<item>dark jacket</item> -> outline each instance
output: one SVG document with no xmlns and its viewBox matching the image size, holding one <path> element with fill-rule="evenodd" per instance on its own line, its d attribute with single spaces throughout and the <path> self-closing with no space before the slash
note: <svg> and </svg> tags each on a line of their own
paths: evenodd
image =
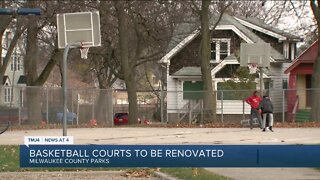
<svg viewBox="0 0 320 180">
<path fill-rule="evenodd" d="M 273 113 L 273 105 L 269 97 L 264 97 L 262 101 L 260 102 L 259 109 L 263 110 L 262 111 L 262 113 Z"/>
</svg>

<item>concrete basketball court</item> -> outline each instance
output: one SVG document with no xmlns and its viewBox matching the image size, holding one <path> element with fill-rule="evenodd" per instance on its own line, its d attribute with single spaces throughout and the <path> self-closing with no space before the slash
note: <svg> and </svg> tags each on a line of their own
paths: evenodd
<svg viewBox="0 0 320 180">
<path fill-rule="evenodd" d="M 148 145 L 151 144 L 207 144 L 209 145 L 214 144 L 320 144 L 320 128 L 275 128 L 273 132 L 263 132 L 258 128 L 250 130 L 249 128 L 150 128 L 139 128 L 118 127 L 114 128 L 67 128 L 67 136 L 73 136 L 75 144 L 144 144 Z M 24 136 L 62 136 L 62 129 L 42 129 L 40 130 L 32 130 L 8 131 L 0 135 L 0 144 L 16 144 L 16 145 L 24 143 Z"/>
<path fill-rule="evenodd" d="M 114 128 L 70 128 L 66 131 L 68 136 L 74 136 L 74 144 L 121 144 L 136 145 L 144 144 L 148 145 L 153 144 L 204 144 L 210 145 L 215 144 L 241 144 L 245 145 L 250 144 L 301 144 L 320 144 L 320 128 L 275 128 L 273 132 L 263 132 L 258 128 L 251 130 L 248 128 L 138 128 L 116 127 Z M 320 179 L 320 171 L 309 168 L 206 168 L 215 173 L 234 179 L 308 179 Z M 0 136 L 0 145 L 18 145 L 24 143 L 24 136 L 62 136 L 62 129 L 42 129 L 40 130 L 32 130 L 8 131 Z"/>
</svg>

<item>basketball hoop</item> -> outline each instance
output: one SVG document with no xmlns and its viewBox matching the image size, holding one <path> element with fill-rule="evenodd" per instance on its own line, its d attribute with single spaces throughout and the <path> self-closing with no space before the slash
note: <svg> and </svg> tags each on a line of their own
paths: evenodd
<svg viewBox="0 0 320 180">
<path fill-rule="evenodd" d="M 249 70 L 249 74 L 255 74 L 257 72 L 258 66 L 256 63 L 249 63 L 248 66 Z"/>
<path fill-rule="evenodd" d="M 89 47 L 85 47 L 81 46 L 80 48 L 81 58 L 83 59 L 87 59 L 88 51 L 89 51 Z"/>
</svg>

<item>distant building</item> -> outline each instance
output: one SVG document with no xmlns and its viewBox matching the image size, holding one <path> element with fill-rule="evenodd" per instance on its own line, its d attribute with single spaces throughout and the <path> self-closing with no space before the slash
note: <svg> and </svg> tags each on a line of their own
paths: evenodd
<svg viewBox="0 0 320 180">
<path fill-rule="evenodd" d="M 23 102 L 23 94 L 24 89 L 23 88 L 26 84 L 27 80 L 26 79 L 24 68 L 24 57 L 22 54 L 21 46 L 17 45 L 14 49 L 5 72 L 2 82 L 3 82 L 0 86 L 0 105 L 3 106 L 8 106 L 15 107 L 19 106 L 19 104 Z M 10 30 L 6 30 L 4 33 L 2 40 L 2 49 L 1 60 L 2 64 L 3 64 L 5 60 L 4 59 L 6 55 L 12 39 L 13 37 L 13 32 Z M 22 44 L 20 40 L 18 43 Z"/>
</svg>

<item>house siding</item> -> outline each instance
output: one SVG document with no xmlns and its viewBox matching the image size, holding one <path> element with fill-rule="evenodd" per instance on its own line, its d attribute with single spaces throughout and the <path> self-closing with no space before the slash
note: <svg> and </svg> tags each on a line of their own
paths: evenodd
<svg viewBox="0 0 320 180">
<path fill-rule="evenodd" d="M 254 33 L 266 42 L 266 43 L 270 43 L 271 48 L 272 47 L 280 53 L 282 54 L 283 52 L 283 43 L 281 42 L 276 38 L 263 33 L 255 30 L 251 29 L 253 33 Z"/>
<path fill-rule="evenodd" d="M 270 68 L 271 74 L 268 76 L 271 78 L 273 86 L 272 86 L 270 90 L 269 95 L 272 100 L 274 107 L 274 113 L 279 113 L 283 111 L 283 107 L 286 112 L 287 107 L 287 95 L 286 97 L 287 91 L 283 92 L 283 81 L 286 80 L 288 84 L 288 78 L 289 78 L 288 74 L 285 74 L 283 73 L 286 68 L 291 64 L 289 63 L 284 63 L 278 66 L 271 66 Z"/>
<path fill-rule="evenodd" d="M 184 48 L 174 56 L 171 60 L 169 70 L 169 75 L 172 75 L 183 67 L 192 66 L 200 66 L 200 61 L 199 48 L 201 40 L 201 36 L 198 36 Z M 235 53 L 235 51 L 239 51 L 240 47 L 240 43 L 242 42 L 240 38 L 237 34 L 230 30 L 223 31 L 221 30 L 217 30 L 212 33 L 212 37 L 210 38 L 225 39 L 230 39 L 230 48 L 231 52 L 229 53 Z"/>
<path fill-rule="evenodd" d="M 221 100 L 217 100 L 217 109 L 216 113 L 218 114 L 222 114 L 222 111 L 223 113 L 224 114 L 250 114 L 251 108 L 249 104 L 245 103 L 244 104 L 242 100 L 225 100 L 224 99 L 222 103 Z M 223 111 L 222 110 L 222 106 L 223 107 Z M 223 105 L 221 104 L 223 103 Z"/>
<path fill-rule="evenodd" d="M 222 39 L 226 38 L 227 39 L 231 39 L 230 44 L 230 48 L 231 54 L 236 52 L 240 50 L 240 46 L 241 42 L 246 42 L 242 40 L 241 39 L 236 33 L 235 33 L 231 30 L 217 30 L 212 32 L 212 38 Z"/>
<path fill-rule="evenodd" d="M 169 70 L 169 74 L 172 75 L 183 67 L 192 66 L 200 66 L 200 60 L 198 50 L 199 52 L 199 45 L 201 40 L 199 35 L 189 44 L 173 57 L 170 63 Z"/>
</svg>

